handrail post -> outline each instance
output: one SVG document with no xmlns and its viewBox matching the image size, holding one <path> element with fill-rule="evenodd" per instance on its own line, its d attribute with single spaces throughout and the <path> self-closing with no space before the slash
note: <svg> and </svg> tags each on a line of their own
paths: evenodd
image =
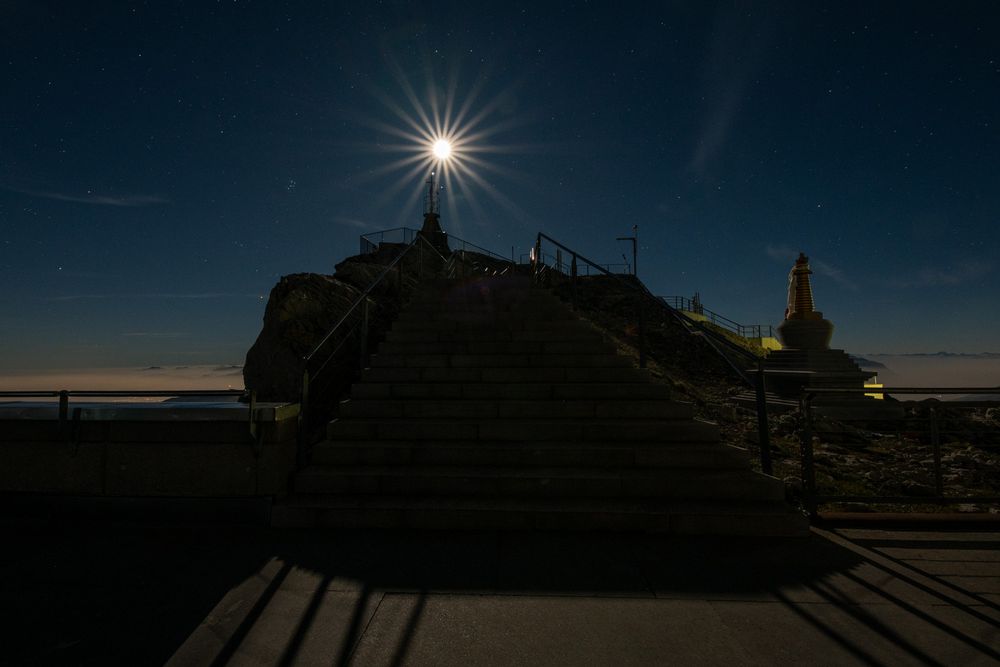
<svg viewBox="0 0 1000 667">
<path fill-rule="evenodd" d="M 576 253 L 573 253 L 571 263 L 571 279 L 572 283 L 571 290 L 571 301 L 573 309 L 576 310 L 577 306 L 577 282 L 578 272 L 577 257 Z"/>
<path fill-rule="evenodd" d="M 250 437 L 255 440 L 257 435 L 257 426 L 255 418 L 256 405 L 257 401 L 257 394 L 256 390 L 251 390 L 249 397 L 249 406 L 248 413 L 249 431 Z"/>
<path fill-rule="evenodd" d="M 302 380 L 302 386 L 298 419 L 297 444 L 296 460 L 297 468 L 302 468 L 307 464 L 306 455 L 306 440 L 309 427 L 308 419 L 309 415 L 308 407 L 309 401 L 309 396 L 310 378 L 308 368 L 308 361 L 306 361 L 303 369 Z"/>
<path fill-rule="evenodd" d="M 69 394 L 68 390 L 60 390 L 58 395 L 59 399 L 58 413 L 59 417 L 59 431 L 62 436 L 66 436 L 68 433 L 68 419 L 69 413 L 68 408 Z"/>
<path fill-rule="evenodd" d="M 366 297 L 362 304 L 362 318 L 360 330 L 360 370 L 363 371 L 367 364 L 368 346 L 369 312 L 369 299 Z"/>
<path fill-rule="evenodd" d="M 930 406 L 930 424 L 934 471 L 935 494 L 940 498 L 944 496 L 942 470 L 940 433 L 937 408 Z"/>
<path fill-rule="evenodd" d="M 770 448 L 768 416 L 766 404 L 764 360 L 759 358 L 757 367 L 756 400 L 758 428 L 758 440 L 760 451 L 761 471 L 767 475 L 773 475 L 773 471 Z"/>
<path fill-rule="evenodd" d="M 812 393 L 806 392 L 803 397 L 800 405 L 804 416 L 804 424 L 801 439 L 801 474 L 806 511 L 812 521 L 817 517 L 816 491 L 813 444 L 813 426 L 811 409 Z"/>
<path fill-rule="evenodd" d="M 646 353 L 645 346 L 644 317 L 643 298 L 640 296 L 638 308 L 638 332 L 639 342 L 639 368 L 646 368 Z"/>
<path fill-rule="evenodd" d="M 536 238 L 534 260 L 533 275 L 537 275 L 539 273 L 540 267 L 543 264 L 541 254 L 541 234 L 539 233 Z"/>
</svg>

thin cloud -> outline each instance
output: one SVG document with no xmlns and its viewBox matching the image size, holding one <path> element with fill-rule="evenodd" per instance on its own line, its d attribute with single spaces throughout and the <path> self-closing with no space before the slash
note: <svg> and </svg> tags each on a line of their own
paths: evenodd
<svg viewBox="0 0 1000 667">
<path fill-rule="evenodd" d="M 361 229 L 372 229 L 374 224 L 357 219 L 340 216 L 334 217 L 334 221 L 340 224 L 355 227 Z"/>
<path fill-rule="evenodd" d="M 851 290 L 858 290 L 858 285 L 847 277 L 841 269 L 829 263 L 810 257 L 809 264 L 815 273 L 831 279 L 840 285 Z M 768 244 L 765 248 L 766 254 L 772 259 L 785 262 L 794 262 L 800 253 L 789 246 Z"/>
<path fill-rule="evenodd" d="M 794 262 L 798 256 L 798 252 L 789 246 L 781 245 L 778 246 L 767 244 L 765 248 L 765 252 L 770 258 L 781 261 L 787 261 Z"/>
<path fill-rule="evenodd" d="M 765 14 L 754 14 L 741 7 L 724 6 L 717 14 L 703 77 L 704 81 L 703 91 L 707 106 L 704 124 L 689 165 L 690 170 L 702 176 L 725 146 L 754 74 L 758 69 L 777 26 L 774 20 Z"/>
<path fill-rule="evenodd" d="M 54 192 L 8 188 L 9 190 L 33 197 L 53 200 L 104 206 L 123 207 L 143 207 L 171 203 L 168 199 L 153 195 L 128 195 L 118 196 L 96 195 L 89 193 L 85 195 L 77 195 Z"/>
<path fill-rule="evenodd" d="M 975 281 L 991 273 L 994 267 L 992 263 L 975 260 L 971 260 L 959 266 L 941 268 L 925 267 L 911 276 L 903 278 L 890 280 L 888 284 L 898 288 L 944 286 L 953 286 Z"/>
<path fill-rule="evenodd" d="M 229 298 L 257 298 L 261 295 L 232 293 L 152 293 L 148 294 L 88 294 L 66 295 L 48 298 L 48 301 L 98 300 L 105 299 L 206 299 Z"/>
<path fill-rule="evenodd" d="M 125 337 L 156 338 L 179 338 L 188 336 L 191 334 L 176 332 L 125 332 L 120 335 Z"/>
</svg>

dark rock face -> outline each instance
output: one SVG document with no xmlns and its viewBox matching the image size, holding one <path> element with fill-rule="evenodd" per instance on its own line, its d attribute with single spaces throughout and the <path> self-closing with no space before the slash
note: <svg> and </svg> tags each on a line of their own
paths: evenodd
<svg viewBox="0 0 1000 667">
<path fill-rule="evenodd" d="M 263 327 L 256 341 L 247 353 L 244 369 L 244 381 L 247 389 L 257 391 L 259 400 L 278 401 L 296 401 L 300 399 L 305 357 L 360 295 L 360 291 L 350 283 L 328 275 L 301 273 L 282 277 L 272 290 L 265 310 Z"/>
<path fill-rule="evenodd" d="M 265 310 L 262 330 L 247 354 L 243 373 L 246 388 L 257 392 L 258 399 L 268 401 L 297 401 L 301 400 L 304 359 L 348 312 L 364 290 L 376 280 L 406 246 L 384 243 L 374 253 L 349 257 L 336 266 L 334 275 L 299 273 L 282 277 L 272 290 Z M 348 389 L 359 368 L 362 307 L 349 315 L 337 333 L 320 349 L 309 368 L 313 382 L 310 387 L 311 400 L 330 410 Z M 413 249 L 369 293 L 368 350 L 373 351 L 376 343 L 388 328 L 406 297 L 416 284 L 418 274 L 435 270 L 434 262 L 440 259 Z"/>
</svg>

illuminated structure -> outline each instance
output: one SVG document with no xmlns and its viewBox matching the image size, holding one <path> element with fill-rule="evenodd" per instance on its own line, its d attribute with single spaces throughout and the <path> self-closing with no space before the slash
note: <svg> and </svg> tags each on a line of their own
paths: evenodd
<svg viewBox="0 0 1000 667">
<path fill-rule="evenodd" d="M 829 349 L 834 327 L 816 308 L 811 285 L 808 258 L 801 252 L 789 275 L 788 298 L 784 321 L 776 328 L 785 349 L 771 351 L 766 360 L 768 390 L 779 395 L 797 399 L 806 388 L 863 389 L 866 380 L 874 376 L 874 372 L 862 370 L 842 349 Z M 857 404 L 859 400 L 868 400 L 860 394 L 821 401 L 826 403 Z"/>
<path fill-rule="evenodd" d="M 808 258 L 801 252 L 789 275 L 788 298 L 784 321 L 777 327 L 779 335 L 785 347 L 797 349 L 820 350 L 828 350 L 834 327 L 830 321 L 823 318 L 822 312 L 816 311 L 810 280 L 811 271 L 808 262 Z"/>
</svg>

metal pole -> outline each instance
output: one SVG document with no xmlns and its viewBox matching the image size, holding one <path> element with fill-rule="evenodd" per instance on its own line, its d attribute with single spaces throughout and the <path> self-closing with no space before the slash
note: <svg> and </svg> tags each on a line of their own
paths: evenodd
<svg viewBox="0 0 1000 667">
<path fill-rule="evenodd" d="M 943 481 L 941 461 L 940 433 L 939 428 L 938 414 L 935 407 L 930 407 L 930 421 L 931 439 L 933 451 L 934 477 L 936 496 L 941 497 L 944 495 L 943 490 Z"/>
<path fill-rule="evenodd" d="M 639 364 L 640 368 L 646 368 L 646 354 L 645 347 L 644 324 L 644 310 L 641 296 L 638 308 L 638 320 L 639 354 Z"/>
<path fill-rule="evenodd" d="M 817 514 L 814 461 L 813 450 L 813 427 L 811 409 L 812 394 L 806 393 L 803 398 L 801 405 L 804 416 L 804 426 L 801 438 L 802 478 L 804 498 L 807 512 L 811 520 L 815 519 Z"/>
<path fill-rule="evenodd" d="M 298 469 L 304 467 L 307 463 L 307 459 L 306 450 L 307 444 L 306 440 L 309 426 L 308 421 L 308 412 L 310 380 L 308 368 L 308 361 L 304 360 L 305 366 L 303 370 L 302 381 L 302 388 L 300 400 L 300 408 L 298 418 L 296 464 Z"/>
<path fill-rule="evenodd" d="M 61 436 L 68 437 L 68 406 L 69 394 L 68 390 L 59 390 L 59 405 L 58 409 L 59 419 L 59 431 Z"/>
<path fill-rule="evenodd" d="M 367 364 L 368 342 L 369 312 L 369 301 L 367 297 L 363 300 L 362 309 L 362 320 L 360 330 L 360 370 L 363 371 Z"/>
<path fill-rule="evenodd" d="M 633 276 L 637 278 L 637 255 L 638 227 L 637 225 L 633 225 Z"/>
<path fill-rule="evenodd" d="M 573 309 L 576 310 L 577 302 L 577 280 L 578 272 L 577 255 L 573 252 L 571 264 L 571 281 L 572 279 L 571 301 Z"/>
<path fill-rule="evenodd" d="M 770 448 L 768 418 L 766 404 L 764 363 L 763 359 L 758 359 L 757 369 L 756 398 L 758 429 L 758 439 L 762 472 L 767 475 L 773 475 L 773 471 Z"/>
</svg>

